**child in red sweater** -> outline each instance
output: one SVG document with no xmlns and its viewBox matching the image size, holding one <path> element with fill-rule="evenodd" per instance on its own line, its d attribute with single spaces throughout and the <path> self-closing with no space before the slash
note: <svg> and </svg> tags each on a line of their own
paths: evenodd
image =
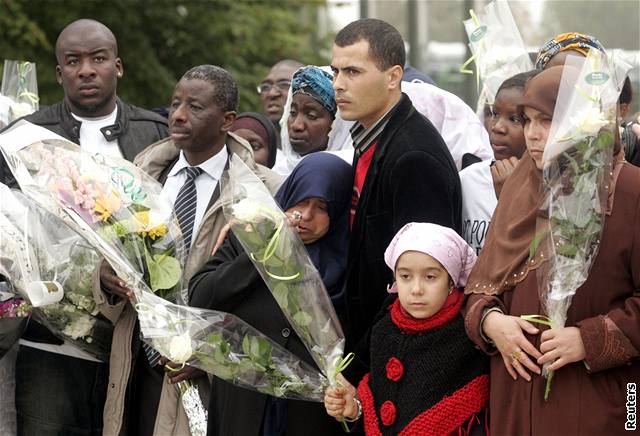
<svg viewBox="0 0 640 436">
<path fill-rule="evenodd" d="M 459 312 L 463 301 L 462 289 L 476 258 L 474 251 L 453 229 L 426 223 L 410 223 L 403 227 L 394 238 L 385 252 L 385 261 L 395 274 L 395 282 L 388 292 L 398 292 L 398 298 L 389 307 L 388 313 L 374 325 L 371 332 L 370 353 L 370 373 L 363 378 L 357 390 L 343 378 L 344 387 L 326 389 L 325 406 L 328 414 L 339 420 L 355 421 L 364 415 L 364 428 L 367 435 L 433 435 L 485 433 L 484 416 L 489 394 L 488 360 L 466 336 L 463 319 Z"/>
</svg>

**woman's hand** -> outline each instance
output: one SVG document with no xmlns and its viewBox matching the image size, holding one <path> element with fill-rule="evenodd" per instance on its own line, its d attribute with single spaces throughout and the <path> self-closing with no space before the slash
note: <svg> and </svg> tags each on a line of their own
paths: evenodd
<svg viewBox="0 0 640 436">
<path fill-rule="evenodd" d="M 551 329 L 543 332 L 541 336 L 541 344 L 540 349 L 543 354 L 537 361 L 541 365 L 552 362 L 548 367 L 548 370 L 553 371 L 557 370 L 570 363 L 582 361 L 586 356 L 584 345 L 581 336 L 579 328 L 575 327 L 563 327 L 565 328 Z"/>
<path fill-rule="evenodd" d="M 494 311 L 487 315 L 481 327 L 485 335 L 491 339 L 495 344 L 502 357 L 506 370 L 515 381 L 519 375 L 529 382 L 532 378 L 526 369 L 540 375 L 540 368 L 528 357 L 531 356 L 536 359 L 540 358 L 543 355 L 526 338 L 523 333 L 524 331 L 530 334 L 536 334 L 540 331 L 530 323 L 518 317 L 506 315 Z"/>
<path fill-rule="evenodd" d="M 224 242 L 231 228 L 231 227 L 234 223 L 233 219 L 223 227 L 220 231 L 217 239 L 211 254 L 212 257 Z"/>
<path fill-rule="evenodd" d="M 302 214 L 298 211 L 294 211 L 290 213 L 285 212 L 285 214 L 288 220 L 290 226 L 295 228 L 299 225 L 302 218 Z"/>
</svg>

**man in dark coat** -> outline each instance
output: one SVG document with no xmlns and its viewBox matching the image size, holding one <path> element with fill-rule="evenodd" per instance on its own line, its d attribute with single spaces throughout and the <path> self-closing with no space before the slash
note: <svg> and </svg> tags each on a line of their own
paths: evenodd
<svg viewBox="0 0 640 436">
<path fill-rule="evenodd" d="M 334 72 L 334 86 L 338 108 L 343 119 L 356 121 L 351 132 L 356 150 L 354 161 L 355 175 L 351 217 L 351 237 L 349 249 L 346 290 L 348 302 L 349 328 L 348 342 L 354 344 L 360 341 L 371 326 L 387 295 L 387 287 L 393 280 L 392 271 L 384 265 L 384 251 L 396 232 L 408 222 L 430 222 L 450 227 L 459 232 L 461 225 L 461 186 L 454 162 L 442 138 L 430 121 L 417 112 L 406 94 L 402 93 L 400 87 L 405 61 L 405 53 L 402 38 L 396 29 L 384 21 L 373 19 L 362 19 L 348 25 L 336 35 L 331 66 Z"/>
<path fill-rule="evenodd" d="M 92 152 L 121 157 L 131 160 L 146 147 L 168 135 L 166 120 L 153 113 L 122 102 L 116 95 L 117 82 L 124 73 L 122 62 L 118 56 L 116 38 L 107 27 L 97 21 L 82 19 L 69 24 L 60 34 L 56 42 L 56 77 L 64 92 L 64 100 L 24 118 L 78 144 L 83 148 Z M 19 434 L 102 434 L 102 417 L 108 378 L 108 364 L 53 336 L 51 332 L 32 319 L 20 345 L 16 367 L 16 404 Z M 0 181 L 6 184 L 16 186 L 14 179 L 4 160 L 0 158 Z"/>
</svg>

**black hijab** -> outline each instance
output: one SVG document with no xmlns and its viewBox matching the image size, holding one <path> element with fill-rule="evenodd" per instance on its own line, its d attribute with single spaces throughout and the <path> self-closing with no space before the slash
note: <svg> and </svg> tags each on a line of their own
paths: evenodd
<svg viewBox="0 0 640 436">
<path fill-rule="evenodd" d="M 271 169 L 275 165 L 278 141 L 278 133 L 273 123 L 263 114 L 252 112 L 245 112 L 238 115 L 231 129 L 232 132 L 244 128 L 253 131 L 263 139 L 267 145 L 268 153 L 267 167 Z"/>
<path fill-rule="evenodd" d="M 344 280 L 347 260 L 348 238 L 348 222 L 350 203 L 353 186 L 353 168 L 343 160 L 335 155 L 323 152 L 315 152 L 303 158 L 277 192 L 275 198 L 283 210 L 287 210 L 293 206 L 309 198 L 315 197 L 323 199 L 327 205 L 330 222 L 328 231 L 322 238 L 305 246 L 313 263 L 318 271 L 329 294 L 333 299 L 341 292 Z"/>
</svg>

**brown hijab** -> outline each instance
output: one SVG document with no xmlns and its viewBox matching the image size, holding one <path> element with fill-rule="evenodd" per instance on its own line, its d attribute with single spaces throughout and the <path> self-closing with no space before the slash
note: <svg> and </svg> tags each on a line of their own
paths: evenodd
<svg viewBox="0 0 640 436">
<path fill-rule="evenodd" d="M 542 172 L 538 170 L 532 157 L 527 151 L 514 171 L 504 185 L 488 231 L 487 239 L 469 278 L 465 293 L 477 293 L 496 295 L 512 288 L 526 277 L 529 271 L 535 270 L 545 260 L 543 252 L 530 249 L 535 236 L 536 222 L 543 199 L 542 188 Z M 534 108 L 550 116 L 553 115 L 562 75 L 563 66 L 556 66 L 543 71 L 528 81 L 519 105 Z"/>
<path fill-rule="evenodd" d="M 503 186 L 498 204 L 494 213 L 484 246 L 471 273 L 465 290 L 465 294 L 478 293 L 490 295 L 498 295 L 513 288 L 516 284 L 525 279 L 528 273 L 538 268 L 546 260 L 543 241 L 544 235 L 536 235 L 536 223 L 540 216 L 543 197 L 542 171 L 538 170 L 532 156 L 526 151 L 519 164 Z M 520 112 L 525 107 L 530 107 L 550 116 L 553 116 L 564 67 L 556 66 L 543 71 L 528 81 L 519 104 Z M 624 160 L 620 145 L 619 135 L 614 135 L 614 161 L 615 168 L 611 173 L 607 213 L 611 212 L 616 180 Z M 572 68 L 577 76 L 578 71 Z"/>
</svg>

